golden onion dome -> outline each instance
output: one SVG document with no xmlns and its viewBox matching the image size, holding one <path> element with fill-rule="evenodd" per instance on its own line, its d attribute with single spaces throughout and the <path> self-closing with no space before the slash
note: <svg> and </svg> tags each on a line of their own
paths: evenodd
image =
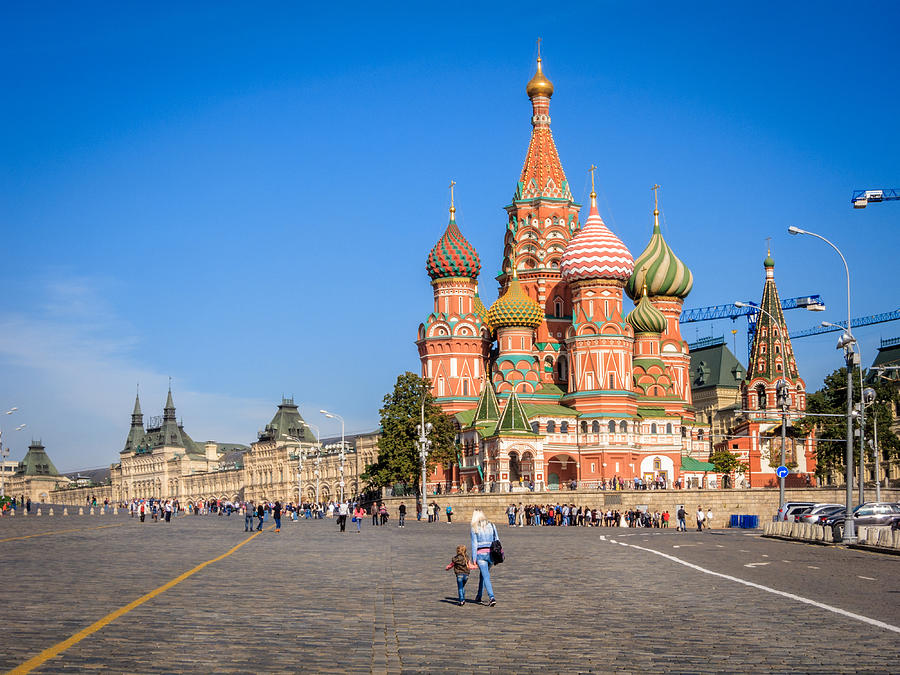
<svg viewBox="0 0 900 675">
<path fill-rule="evenodd" d="M 504 327 L 527 327 L 536 328 L 541 324 L 544 318 L 544 314 L 537 302 L 530 297 L 523 289 L 514 269 L 513 275 L 506 292 L 494 302 L 488 312 L 487 318 L 492 330 Z"/>
<path fill-rule="evenodd" d="M 536 96 L 544 96 L 548 98 L 552 97 L 554 89 L 551 81 L 543 74 L 541 64 L 542 60 L 539 55 L 537 58 L 537 69 L 535 74 L 528 83 L 526 87 L 526 92 L 529 98 L 533 98 Z"/>
<path fill-rule="evenodd" d="M 476 315 L 481 318 L 482 322 L 490 329 L 490 324 L 488 320 L 488 310 L 480 298 L 476 284 L 476 289 L 474 297 L 473 310 Z"/>
</svg>

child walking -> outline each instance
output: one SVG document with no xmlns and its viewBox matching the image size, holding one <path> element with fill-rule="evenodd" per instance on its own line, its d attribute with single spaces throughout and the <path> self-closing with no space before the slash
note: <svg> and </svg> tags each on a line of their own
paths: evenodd
<svg viewBox="0 0 900 675">
<path fill-rule="evenodd" d="M 456 547 L 456 554 L 452 559 L 445 569 L 448 570 L 453 569 L 456 575 L 458 590 L 458 605 L 462 607 L 465 603 L 465 587 L 469 574 L 469 569 L 467 549 L 463 544 Z"/>
</svg>

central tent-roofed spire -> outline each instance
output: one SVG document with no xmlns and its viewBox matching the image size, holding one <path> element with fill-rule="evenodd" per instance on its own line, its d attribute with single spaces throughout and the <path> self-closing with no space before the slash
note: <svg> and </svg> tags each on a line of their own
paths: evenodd
<svg viewBox="0 0 900 675">
<path fill-rule="evenodd" d="M 533 110 L 532 122 L 533 130 L 526 157 L 514 199 L 519 200 L 541 197 L 572 200 L 572 196 L 550 129 L 549 103 L 554 90 L 552 82 L 543 73 L 539 39 L 536 72 L 526 87 L 526 93 L 532 102 Z"/>
</svg>

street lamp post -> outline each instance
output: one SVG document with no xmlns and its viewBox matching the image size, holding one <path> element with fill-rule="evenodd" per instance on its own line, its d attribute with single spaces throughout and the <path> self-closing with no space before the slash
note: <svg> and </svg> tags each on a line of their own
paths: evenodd
<svg viewBox="0 0 900 675">
<path fill-rule="evenodd" d="M 316 457 L 314 474 L 316 481 L 316 490 L 315 497 L 316 505 L 319 505 L 319 470 L 321 447 L 321 437 L 319 427 L 306 421 L 302 421 L 301 424 L 313 431 L 316 438 L 316 446 L 317 452 Z"/>
<path fill-rule="evenodd" d="M 880 466 L 877 435 L 877 411 L 873 411 L 874 441 L 870 441 L 874 456 L 876 501 L 881 502 L 880 470 Z M 864 389 L 862 393 L 862 406 L 865 407 L 875 404 L 877 393 L 873 388 L 869 387 Z"/>
<path fill-rule="evenodd" d="M 329 418 L 341 420 L 341 437 L 340 460 L 340 480 L 339 484 L 340 492 L 340 499 L 343 504 L 344 498 L 344 488 L 345 484 L 344 477 L 345 447 L 344 448 L 345 428 L 345 421 L 340 415 L 321 409 L 319 412 Z"/>
<path fill-rule="evenodd" d="M 850 276 L 849 267 L 843 254 L 832 242 L 820 235 L 791 225 L 787 231 L 793 235 L 801 234 L 815 237 L 823 241 L 833 248 L 839 255 L 845 267 L 847 294 L 847 324 L 844 332 L 836 347 L 839 349 L 843 348 L 847 365 L 847 394 L 846 417 L 847 423 L 845 469 L 846 474 L 845 521 L 842 541 L 848 544 L 857 542 L 853 512 L 852 492 L 853 474 L 852 387 L 852 377 L 853 367 L 856 357 L 852 347 L 856 341 L 851 332 L 851 309 Z"/>
<path fill-rule="evenodd" d="M 10 451 L 8 447 L 3 447 L 2 442 L 2 429 L 0 429 L 0 497 L 5 497 L 5 487 L 6 459 L 9 455 Z M 11 415 L 17 411 L 18 407 L 13 407 L 4 413 L 7 415 Z M 23 424 L 16 428 L 17 431 L 24 429 L 26 425 Z"/>
<path fill-rule="evenodd" d="M 298 495 L 298 511 L 302 505 L 302 481 L 303 459 L 302 439 L 298 437 L 288 436 L 288 440 L 296 442 L 298 445 L 298 469 L 297 473 Z"/>
<path fill-rule="evenodd" d="M 788 410 L 790 399 L 788 383 L 785 376 L 788 363 L 788 355 L 784 338 L 786 327 L 783 322 L 779 325 L 778 319 L 766 310 L 760 307 L 755 308 L 768 316 L 779 327 L 779 337 L 781 344 L 782 364 L 781 377 L 776 386 L 776 401 L 780 408 L 782 420 L 781 429 L 781 445 L 780 466 L 784 466 L 786 461 L 786 430 Z M 785 503 L 785 476 L 779 476 L 779 514 Z M 750 304 L 738 301 L 734 303 L 736 307 L 748 307 Z"/>
<path fill-rule="evenodd" d="M 423 395 L 421 407 L 421 420 L 417 427 L 419 434 L 418 444 L 419 448 L 421 467 L 421 485 L 420 489 L 421 497 L 421 508 L 423 512 L 426 510 L 426 497 L 427 465 L 428 452 L 433 442 L 427 437 L 433 429 L 433 425 L 431 422 L 425 423 L 425 396 Z"/>
</svg>

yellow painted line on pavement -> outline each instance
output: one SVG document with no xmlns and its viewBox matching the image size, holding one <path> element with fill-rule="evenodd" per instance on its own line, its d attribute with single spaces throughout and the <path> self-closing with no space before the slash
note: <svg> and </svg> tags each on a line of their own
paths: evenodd
<svg viewBox="0 0 900 675">
<path fill-rule="evenodd" d="M 66 533 L 86 531 L 100 529 L 123 526 L 123 522 L 118 524 L 106 525 L 88 528 L 79 528 L 57 531 L 53 531 L 15 537 L 0 539 L 0 543 L 37 537 L 47 536 Z"/>
<path fill-rule="evenodd" d="M 9 672 L 9 675 L 22 675 L 33 670 L 122 616 L 175 586 L 207 566 L 227 558 L 262 532 L 258 531 L 223 554 L 200 564 L 132 602 L 114 611 L 63 641 L 43 651 Z M 271 530 L 274 525 L 265 530 Z"/>
</svg>

